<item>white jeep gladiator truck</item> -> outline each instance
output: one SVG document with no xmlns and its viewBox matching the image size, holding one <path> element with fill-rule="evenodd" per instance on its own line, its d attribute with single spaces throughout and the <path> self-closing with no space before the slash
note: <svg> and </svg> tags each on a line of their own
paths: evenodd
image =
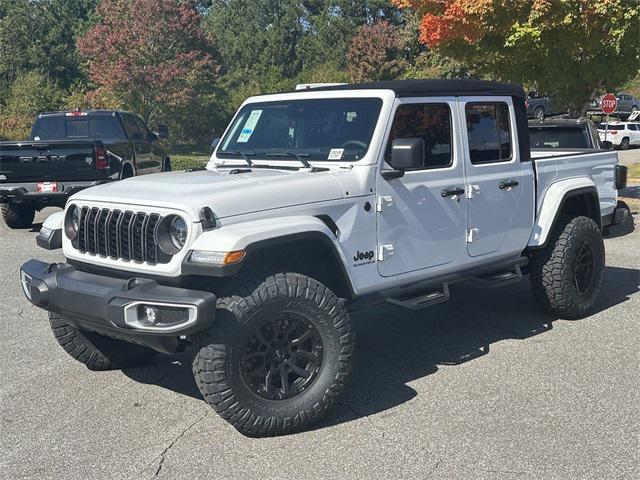
<svg viewBox="0 0 640 480">
<path fill-rule="evenodd" d="M 22 290 L 33 304 L 48 311 L 54 337 L 70 355 L 93 370 L 128 367 L 146 361 L 157 352 L 172 353 L 191 348 L 195 380 L 206 401 L 241 433 L 256 436 L 290 433 L 306 427 L 324 415 L 342 391 L 352 368 L 355 341 L 349 312 L 384 302 L 414 311 L 450 299 L 450 284 L 471 279 L 488 286 L 502 286 L 529 276 L 535 297 L 546 314 L 566 318 L 585 317 L 594 306 L 601 286 L 605 259 L 603 231 L 625 219 L 627 212 L 617 201 L 617 190 L 626 184 L 625 168 L 618 165 L 616 152 L 600 150 L 546 154 L 531 159 L 524 92 L 519 86 L 483 81 L 421 81 L 417 80 L 323 87 L 249 98 L 238 111 L 217 146 L 209 166 L 201 171 L 163 173 L 90 188 L 71 197 L 65 211 L 48 218 L 40 235 L 40 246 L 62 249 L 67 262 L 50 264 L 31 259 L 21 267 Z"/>
</svg>

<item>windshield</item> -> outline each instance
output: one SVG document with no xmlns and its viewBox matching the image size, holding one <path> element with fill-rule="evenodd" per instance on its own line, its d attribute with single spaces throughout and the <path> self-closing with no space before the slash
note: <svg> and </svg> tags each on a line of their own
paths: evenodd
<svg viewBox="0 0 640 480">
<path fill-rule="evenodd" d="M 345 98 L 343 99 L 318 99 L 255 103 L 249 104 L 242 108 L 221 143 L 218 154 L 235 156 L 250 155 L 256 159 L 263 159 L 269 156 L 280 156 L 284 159 L 296 160 L 295 156 L 304 156 L 307 160 L 356 161 L 362 158 L 368 150 L 383 101 L 375 98 Z"/>
<path fill-rule="evenodd" d="M 530 129 L 530 143 L 532 148 L 592 148 L 588 136 L 588 130 L 581 128 L 559 128 L 558 127 L 545 129 L 541 128 L 535 129 Z"/>
</svg>

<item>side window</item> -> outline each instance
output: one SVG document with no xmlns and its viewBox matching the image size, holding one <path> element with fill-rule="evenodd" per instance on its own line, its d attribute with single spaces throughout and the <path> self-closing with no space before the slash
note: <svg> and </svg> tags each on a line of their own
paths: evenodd
<svg viewBox="0 0 640 480">
<path fill-rule="evenodd" d="M 138 128 L 142 135 L 142 140 L 147 140 L 151 139 L 151 133 L 145 123 L 142 119 L 138 117 L 134 117 L 134 119 Z"/>
<path fill-rule="evenodd" d="M 477 164 L 509 161 L 512 157 L 511 133 L 509 111 L 507 103 L 468 103 L 465 109 L 468 135 L 470 159 L 472 164 Z"/>
<path fill-rule="evenodd" d="M 395 114 L 385 154 L 385 160 L 390 164 L 392 143 L 394 139 L 415 138 L 423 138 L 425 147 L 423 169 L 449 167 L 452 163 L 452 139 L 451 116 L 450 107 L 446 104 L 411 104 L 399 106 Z"/>
<path fill-rule="evenodd" d="M 139 141 L 143 139 L 142 134 L 138 128 L 134 119 L 131 115 L 125 114 L 122 116 L 125 128 L 131 139 L 135 141 Z"/>
</svg>

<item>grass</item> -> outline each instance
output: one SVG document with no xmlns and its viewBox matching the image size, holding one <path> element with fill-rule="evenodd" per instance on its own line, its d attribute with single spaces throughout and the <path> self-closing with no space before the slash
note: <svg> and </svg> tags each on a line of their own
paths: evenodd
<svg viewBox="0 0 640 480">
<path fill-rule="evenodd" d="M 628 166 L 628 182 L 631 183 L 640 183 L 640 163 L 635 163 Z"/>
<path fill-rule="evenodd" d="M 191 168 L 204 167 L 209 159 L 211 152 L 210 146 L 203 144 L 186 144 L 184 145 L 176 145 L 172 146 L 170 156 L 171 157 L 172 169 L 176 171 Z"/>
</svg>

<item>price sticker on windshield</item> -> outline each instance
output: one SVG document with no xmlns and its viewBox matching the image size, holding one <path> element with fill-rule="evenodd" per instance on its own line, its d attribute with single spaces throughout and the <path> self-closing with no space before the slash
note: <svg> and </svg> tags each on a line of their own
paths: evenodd
<svg viewBox="0 0 640 480">
<path fill-rule="evenodd" d="M 237 143 L 247 143 L 251 137 L 260 118 L 263 110 L 253 110 L 245 123 L 239 136 L 238 135 Z"/>
<path fill-rule="evenodd" d="M 328 160 L 341 160 L 344 152 L 344 149 L 340 148 L 335 148 L 337 149 L 331 149 L 328 156 Z"/>
</svg>

